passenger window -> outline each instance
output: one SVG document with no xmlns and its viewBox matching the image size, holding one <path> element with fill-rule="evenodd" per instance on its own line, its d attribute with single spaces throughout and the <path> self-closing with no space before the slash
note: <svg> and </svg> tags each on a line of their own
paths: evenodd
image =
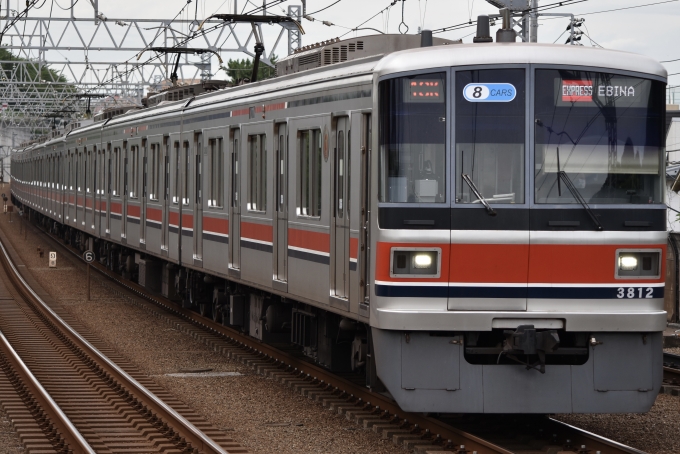
<svg viewBox="0 0 680 454">
<path fill-rule="evenodd" d="M 232 203 L 232 207 L 238 208 L 239 204 L 239 200 L 238 198 L 240 185 L 239 170 L 239 141 L 237 137 L 233 137 L 232 166 L 232 193 L 231 197 Z"/>
<path fill-rule="evenodd" d="M 344 131 L 338 131 L 336 160 L 337 158 L 336 167 L 336 208 L 336 214 L 338 218 L 343 218 L 345 207 L 343 203 L 344 191 L 344 168 L 345 150 Z"/>
<path fill-rule="evenodd" d="M 82 187 L 81 183 L 82 175 L 81 167 L 83 162 L 82 157 L 82 153 L 78 153 L 76 156 L 76 182 L 77 192 L 80 192 Z M 39 167 L 40 166 L 36 165 L 36 170 L 35 174 L 39 179 Z M 36 163 L 38 162 L 36 159 Z"/>
<path fill-rule="evenodd" d="M 252 135 L 248 137 L 249 145 L 249 160 L 248 165 L 249 175 L 249 189 L 247 209 L 251 211 L 256 211 L 265 212 L 267 200 L 267 184 L 266 161 L 267 157 L 266 148 L 266 135 L 263 134 L 259 135 Z"/>
<path fill-rule="evenodd" d="M 223 175 L 223 138 L 218 138 L 216 139 L 210 139 L 209 143 L 210 155 L 210 193 L 208 202 L 208 206 L 215 207 L 223 207 L 224 180 Z"/>
<path fill-rule="evenodd" d="M 526 125 L 525 120 L 525 69 L 495 69 L 490 70 L 456 71 L 456 115 L 455 124 L 456 150 L 455 181 L 456 203 L 479 204 L 479 200 L 468 183 L 464 181 L 462 174 L 469 176 L 483 198 L 489 203 L 524 203 Z M 496 84 L 491 89 L 500 90 L 507 90 L 508 95 L 499 102 L 478 102 L 476 93 L 484 93 L 489 91 L 489 84 Z"/>
<path fill-rule="evenodd" d="M 160 155 L 160 144 L 151 144 L 150 149 L 151 153 L 150 174 L 151 180 L 149 198 L 151 200 L 157 201 L 159 196 L 158 193 L 159 187 L 160 165 L 159 155 Z"/>
<path fill-rule="evenodd" d="M 137 146 L 131 146 L 131 161 L 130 165 L 131 175 L 131 184 L 129 190 L 129 198 L 138 198 L 139 164 L 138 159 L 139 151 L 138 153 L 139 147 Z"/>
<path fill-rule="evenodd" d="M 173 188 L 174 190 L 172 201 L 176 205 L 179 201 L 179 191 L 180 183 L 179 179 L 180 171 L 180 160 L 179 151 L 180 147 L 179 142 L 174 142 L 174 155 L 173 153 L 174 159 L 174 168 L 175 172 Z"/>
<path fill-rule="evenodd" d="M 120 163 L 121 155 L 120 148 L 116 147 L 114 150 L 114 155 L 112 160 L 113 168 L 111 181 L 112 195 L 115 196 L 120 196 L 119 188 L 120 186 Z"/>
<path fill-rule="evenodd" d="M 184 164 L 184 176 L 182 198 L 182 205 L 189 205 L 189 189 L 190 165 L 190 149 L 189 142 L 184 142 L 183 146 Z"/>
<path fill-rule="evenodd" d="M 298 185 L 299 189 L 298 211 L 298 215 L 316 217 L 321 216 L 321 174 L 322 152 L 322 135 L 319 129 L 312 130 L 300 131 L 300 148 L 298 157 L 299 167 Z"/>
</svg>

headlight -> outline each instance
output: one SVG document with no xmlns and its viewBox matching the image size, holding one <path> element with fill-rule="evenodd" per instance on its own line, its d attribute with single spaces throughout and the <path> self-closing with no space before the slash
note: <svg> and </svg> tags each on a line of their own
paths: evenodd
<svg viewBox="0 0 680 454">
<path fill-rule="evenodd" d="M 637 269 L 638 263 L 638 259 L 633 256 L 623 256 L 623 255 L 619 257 L 619 268 L 625 271 L 629 271 Z"/>
<path fill-rule="evenodd" d="M 657 249 L 637 249 L 633 250 L 617 250 L 616 263 L 616 278 L 623 279 L 650 279 L 659 278 L 661 269 L 661 250 Z"/>
<path fill-rule="evenodd" d="M 432 258 L 430 254 L 424 254 L 418 253 L 413 255 L 413 264 L 414 268 L 420 268 L 418 269 L 426 268 L 430 268 L 432 264 Z"/>
<path fill-rule="evenodd" d="M 441 250 L 438 248 L 425 249 L 421 248 L 393 248 L 392 253 L 390 271 L 391 277 L 439 277 L 440 273 L 440 260 Z"/>
</svg>

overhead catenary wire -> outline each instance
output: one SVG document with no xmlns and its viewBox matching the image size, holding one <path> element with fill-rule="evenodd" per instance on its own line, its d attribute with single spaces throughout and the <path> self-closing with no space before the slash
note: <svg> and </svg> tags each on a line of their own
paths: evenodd
<svg viewBox="0 0 680 454">
<path fill-rule="evenodd" d="M 421 30 L 424 29 L 425 20 L 427 12 L 427 0 L 425 0 L 424 10 L 423 11 L 421 16 L 420 12 L 420 8 L 421 0 L 419 0 L 419 13 L 421 25 Z"/>
<path fill-rule="evenodd" d="M 130 58 L 116 67 L 116 74 L 84 92 L 84 94 L 90 93 L 98 88 L 122 78 L 161 58 L 160 54 L 149 58 L 144 62 L 132 65 L 132 67 L 124 71 L 118 71 L 118 67 L 124 65 L 126 66 L 130 64 Z M 213 31 L 228 25 L 228 21 L 204 28 L 199 31 L 195 32 L 190 36 L 177 42 L 173 47 L 178 48 L 183 46 L 192 40 L 203 36 Z M 265 8 L 284 2 L 288 0 L 274 0 L 264 5 Z M 245 14 L 253 14 L 263 10 L 263 6 L 259 6 Z M 182 14 L 185 8 L 191 2 L 189 0 L 178 14 L 173 21 Z M 64 107 L 66 108 L 74 105 L 74 101 Z"/>
<path fill-rule="evenodd" d="M 563 0 L 565 1 L 548 4 L 535 8 L 530 8 L 522 12 L 527 13 L 533 11 L 542 11 L 551 9 L 558 8 L 577 3 L 581 3 L 589 0 Z M 472 26 L 476 24 L 476 21 L 472 21 L 471 17 L 469 21 L 433 30 L 433 34 L 438 33 L 444 33 L 444 32 L 467 28 Z M 680 0 L 673 0 L 676 1 L 680 1 Z"/>
<path fill-rule="evenodd" d="M 57 7 L 65 11 L 70 10 L 75 7 L 79 0 L 75 0 L 75 2 L 70 6 L 65 8 L 60 6 L 59 3 L 55 0 L 53 0 L 53 3 L 55 3 Z M 51 18 L 51 13 L 50 16 Z"/>
<path fill-rule="evenodd" d="M 640 5 L 636 5 L 632 6 L 606 10 L 599 11 L 586 13 L 579 13 L 578 15 L 580 16 L 600 14 L 610 12 L 620 11 L 624 10 L 633 9 L 649 6 L 651 6 L 668 3 L 676 2 L 680 1 L 680 0 L 666 0 L 658 2 Z"/>
<path fill-rule="evenodd" d="M 339 36 L 342 37 L 357 29 L 365 24 L 382 13 L 386 11 L 389 11 L 390 8 L 396 4 L 398 0 L 394 0 L 391 4 L 386 7 L 382 9 L 371 17 L 342 35 Z"/>
<path fill-rule="evenodd" d="M 307 13 L 307 15 L 311 15 L 316 14 L 330 8 L 338 3 L 343 0 L 338 0 L 323 8 L 313 12 L 309 13 Z"/>
<path fill-rule="evenodd" d="M 591 44 L 595 44 L 597 46 L 601 48 L 604 48 L 600 44 L 593 40 L 589 34 L 589 31 L 585 25 L 584 23 L 584 27 L 586 28 L 586 32 L 581 31 L 591 42 Z"/>
</svg>

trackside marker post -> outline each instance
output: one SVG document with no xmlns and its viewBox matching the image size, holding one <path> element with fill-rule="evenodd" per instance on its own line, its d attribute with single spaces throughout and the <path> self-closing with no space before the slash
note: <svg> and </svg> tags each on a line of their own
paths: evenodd
<svg viewBox="0 0 680 454">
<path fill-rule="evenodd" d="M 89 250 L 84 252 L 83 257 L 83 258 L 87 264 L 87 301 L 91 301 L 90 282 L 90 272 L 91 264 L 95 259 L 95 254 L 93 251 Z"/>
</svg>

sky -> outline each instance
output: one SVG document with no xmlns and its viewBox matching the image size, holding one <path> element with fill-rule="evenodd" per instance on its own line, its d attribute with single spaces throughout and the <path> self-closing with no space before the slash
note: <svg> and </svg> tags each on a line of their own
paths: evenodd
<svg viewBox="0 0 680 454">
<path fill-rule="evenodd" d="M 557 13 L 572 13 L 585 19 L 582 29 L 586 34 L 581 41 L 585 46 L 595 46 L 644 54 L 660 61 L 677 60 L 666 64 L 669 74 L 669 86 L 680 86 L 680 26 L 680 0 L 575 0 L 544 12 Z M 408 28 L 408 33 L 417 33 L 420 27 L 433 30 L 474 20 L 480 14 L 495 14 L 499 10 L 484 0 L 412 0 L 398 1 L 390 8 L 391 0 L 307 0 L 307 13 L 318 19 L 313 22 L 303 20 L 304 30 L 303 45 L 341 36 L 350 37 L 376 33 L 372 30 L 350 31 L 371 17 L 376 16 L 361 26 L 389 33 L 398 33 Z M 187 6 L 187 0 L 99 0 L 99 9 L 109 20 L 139 18 L 173 18 L 182 10 L 180 17 L 200 20 L 214 13 L 232 13 L 236 1 L 240 10 L 248 11 L 262 4 L 262 0 L 193 0 Z M 542 43 L 564 43 L 567 37 L 566 28 L 569 18 L 541 17 L 539 21 L 538 41 Z M 71 0 L 46 0 L 41 8 L 30 14 L 48 17 L 51 9 L 53 16 L 68 14 L 63 8 L 69 8 Z M 473 25 L 469 27 L 434 35 L 440 37 L 471 42 L 475 29 Z M 89 0 L 79 0 L 73 9 L 75 17 L 92 19 L 93 9 Z M 268 0 L 279 4 L 269 7 L 268 13 L 280 15 L 291 5 L 300 4 L 300 0 Z M 279 25 L 265 25 L 265 44 L 278 34 Z M 134 56 L 118 52 L 106 59 L 126 60 Z M 539 7 L 556 6 L 559 0 L 539 0 Z M 24 0 L 9 0 L 11 8 L 23 7 Z M 286 53 L 285 37 L 276 52 L 280 56 Z M 249 31 L 249 25 L 241 25 L 244 35 Z M 322 21 L 329 21 L 333 26 L 325 26 Z M 72 60 L 80 57 L 68 55 Z M 491 32 L 495 37 L 495 26 Z"/>
</svg>

